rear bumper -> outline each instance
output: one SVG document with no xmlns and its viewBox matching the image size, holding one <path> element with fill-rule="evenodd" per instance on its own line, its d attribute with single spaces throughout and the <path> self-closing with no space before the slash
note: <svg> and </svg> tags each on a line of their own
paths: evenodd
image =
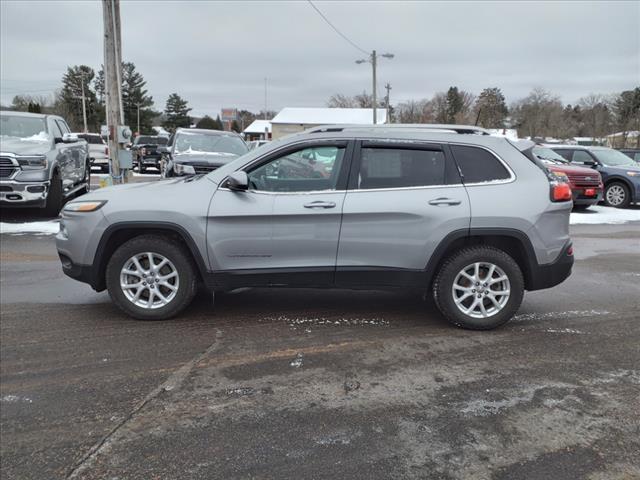
<svg viewBox="0 0 640 480">
<path fill-rule="evenodd" d="M 41 182 L 30 182 L 0 181 L 0 203 L 4 206 L 42 206 L 46 201 L 50 183 L 49 181 Z"/>
<path fill-rule="evenodd" d="M 561 283 L 570 276 L 574 262 L 573 249 L 572 243 L 568 242 L 562 250 L 561 253 L 555 261 L 549 264 L 544 264 L 533 267 L 530 273 L 527 289 L 530 291 L 550 288 Z"/>
</svg>

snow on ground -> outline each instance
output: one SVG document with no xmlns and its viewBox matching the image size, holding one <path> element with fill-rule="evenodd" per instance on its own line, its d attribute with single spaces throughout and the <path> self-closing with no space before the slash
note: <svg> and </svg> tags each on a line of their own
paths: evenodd
<svg viewBox="0 0 640 480">
<path fill-rule="evenodd" d="M 598 205 L 589 207 L 587 210 L 579 211 L 575 211 L 571 213 L 570 224 L 574 225 L 583 224 L 622 224 L 633 221 L 640 221 L 640 209 L 635 207 L 620 209 Z"/>
<path fill-rule="evenodd" d="M 59 223 L 56 219 L 52 221 L 39 221 L 20 223 L 14 223 L 0 222 L 0 234 L 9 234 L 20 235 L 29 234 L 52 235 L 57 234 L 59 230 Z"/>
</svg>

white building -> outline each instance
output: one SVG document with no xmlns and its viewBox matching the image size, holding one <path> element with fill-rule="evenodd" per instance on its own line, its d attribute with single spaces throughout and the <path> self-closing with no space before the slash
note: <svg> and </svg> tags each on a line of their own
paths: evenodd
<svg viewBox="0 0 640 480">
<path fill-rule="evenodd" d="M 368 108 L 284 108 L 271 120 L 272 128 L 272 137 L 275 139 L 321 125 L 373 124 L 373 110 Z M 386 109 L 379 108 L 377 111 L 377 124 L 382 124 L 387 123 Z"/>
<path fill-rule="evenodd" d="M 271 121 L 267 120 L 255 120 L 246 128 L 242 132 L 247 140 L 267 140 L 271 139 L 272 133 L 272 126 Z"/>
</svg>

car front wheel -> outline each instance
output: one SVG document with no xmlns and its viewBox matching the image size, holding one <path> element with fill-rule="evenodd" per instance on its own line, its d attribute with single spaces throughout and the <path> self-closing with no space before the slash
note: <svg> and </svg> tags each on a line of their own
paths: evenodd
<svg viewBox="0 0 640 480">
<path fill-rule="evenodd" d="M 108 291 L 114 303 L 127 314 L 139 320 L 161 320 L 171 318 L 179 313 L 190 304 L 197 290 L 197 277 L 195 267 L 191 257 L 181 244 L 166 237 L 155 235 L 143 235 L 128 241 L 117 249 L 107 265 L 106 280 Z"/>
<path fill-rule="evenodd" d="M 506 252 L 490 246 L 477 246 L 460 250 L 447 259 L 439 270 L 433 286 L 433 293 L 438 308 L 448 321 L 459 327 L 477 330 L 486 330 L 499 327 L 511 319 L 518 309 L 524 296 L 524 281 L 522 272 L 517 263 Z"/>
</svg>

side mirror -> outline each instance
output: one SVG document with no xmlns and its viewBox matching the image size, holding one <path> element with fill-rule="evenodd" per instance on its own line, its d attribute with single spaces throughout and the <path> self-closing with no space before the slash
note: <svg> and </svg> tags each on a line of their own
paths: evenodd
<svg viewBox="0 0 640 480">
<path fill-rule="evenodd" d="M 236 171 L 229 176 L 226 183 L 229 189 L 236 191 L 246 191 L 248 188 L 248 177 L 245 171 Z"/>
<path fill-rule="evenodd" d="M 62 139 L 62 143 L 74 143 L 79 141 L 79 139 L 77 135 L 70 133 L 64 133 Z"/>
</svg>

